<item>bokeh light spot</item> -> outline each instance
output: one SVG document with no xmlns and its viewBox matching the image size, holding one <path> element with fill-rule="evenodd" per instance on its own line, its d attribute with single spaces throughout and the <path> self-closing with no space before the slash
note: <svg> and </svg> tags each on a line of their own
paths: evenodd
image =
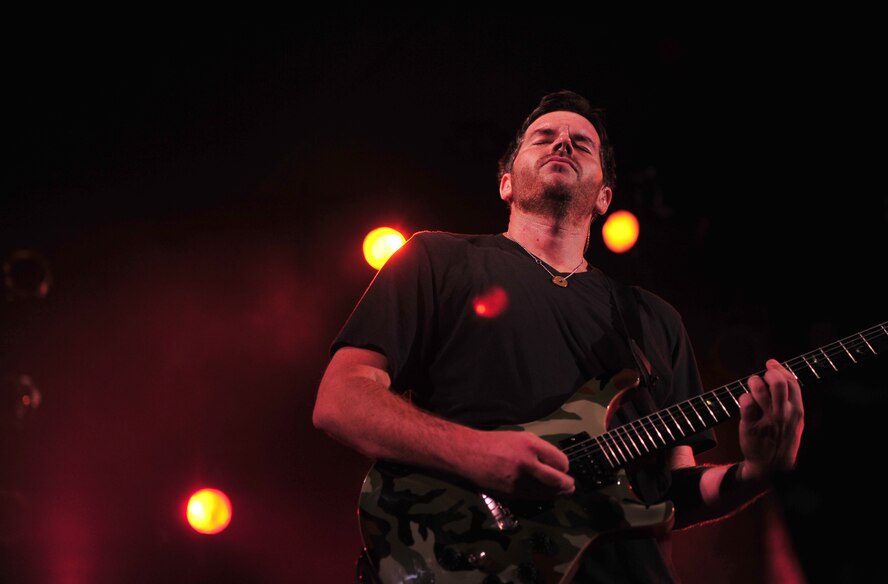
<svg viewBox="0 0 888 584">
<path fill-rule="evenodd" d="M 363 244 L 363 250 L 364 256 L 369 265 L 376 269 L 380 269 L 391 256 L 396 251 L 404 244 L 406 240 L 402 234 L 396 230 L 388 227 L 380 227 L 369 232 L 365 238 Z"/>
<path fill-rule="evenodd" d="M 639 234 L 639 224 L 637 218 L 629 211 L 622 210 L 614 213 L 609 216 L 602 228 L 602 233 L 605 245 L 614 253 L 624 253 L 633 247 L 637 241 Z"/>
<path fill-rule="evenodd" d="M 473 307 L 476 314 L 484 318 L 495 318 L 504 313 L 508 305 L 508 296 L 504 289 L 497 285 L 486 292 L 476 297 L 473 301 Z"/>
<path fill-rule="evenodd" d="M 32 299 L 41 299 L 46 297 L 52 283 L 52 274 L 47 260 L 38 252 L 31 250 L 17 250 L 8 255 L 2 265 L 3 275 L 3 282 L 6 288 L 8 300 L 31 298 Z"/>
<path fill-rule="evenodd" d="M 211 488 L 204 488 L 194 493 L 189 500 L 186 513 L 188 522 L 191 527 L 200 533 L 207 534 L 216 534 L 221 532 L 229 525 L 232 515 L 232 508 L 230 500 L 222 491 Z"/>
</svg>

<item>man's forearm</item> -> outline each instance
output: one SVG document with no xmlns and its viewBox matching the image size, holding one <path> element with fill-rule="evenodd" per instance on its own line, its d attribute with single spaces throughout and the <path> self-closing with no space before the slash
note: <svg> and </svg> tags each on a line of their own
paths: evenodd
<svg viewBox="0 0 888 584">
<path fill-rule="evenodd" d="M 313 419 L 316 426 L 332 437 L 370 458 L 377 459 L 394 459 L 404 462 L 418 464 L 452 472 L 456 469 L 451 455 L 460 450 L 461 445 L 471 441 L 472 429 L 439 418 L 419 409 L 374 380 L 361 377 L 333 380 L 322 391 Z M 347 388 L 338 385 L 347 384 Z"/>
<path fill-rule="evenodd" d="M 762 472 L 745 461 L 729 465 L 701 466 L 673 470 L 673 484 L 669 494 L 676 508 L 676 518 L 675 529 L 681 529 L 726 517 L 743 508 L 767 491 L 770 484 Z"/>
</svg>

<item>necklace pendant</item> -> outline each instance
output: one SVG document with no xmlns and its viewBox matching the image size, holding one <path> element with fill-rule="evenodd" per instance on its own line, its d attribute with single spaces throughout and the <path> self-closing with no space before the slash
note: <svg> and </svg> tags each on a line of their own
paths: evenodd
<svg viewBox="0 0 888 584">
<path fill-rule="evenodd" d="M 563 288 L 568 286 L 568 282 L 567 279 L 559 275 L 558 276 L 554 276 L 552 279 L 553 284 Z"/>
</svg>

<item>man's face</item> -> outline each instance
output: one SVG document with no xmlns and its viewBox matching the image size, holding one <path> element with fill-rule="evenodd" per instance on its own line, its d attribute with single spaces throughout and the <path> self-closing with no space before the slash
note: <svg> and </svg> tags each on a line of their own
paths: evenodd
<svg viewBox="0 0 888 584">
<path fill-rule="evenodd" d="M 502 198 L 519 209 L 530 213 L 560 216 L 575 222 L 587 220 L 590 213 L 604 214 L 610 201 L 610 187 L 602 187 L 603 177 L 600 159 L 600 138 L 589 120 L 575 112 L 557 111 L 543 115 L 533 122 L 526 132 L 513 164 L 512 171 L 504 176 L 500 188 Z"/>
</svg>

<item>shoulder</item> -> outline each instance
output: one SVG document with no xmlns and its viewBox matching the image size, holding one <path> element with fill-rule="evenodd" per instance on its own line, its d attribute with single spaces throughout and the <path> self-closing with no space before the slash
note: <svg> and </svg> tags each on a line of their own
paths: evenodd
<svg viewBox="0 0 888 584">
<path fill-rule="evenodd" d="M 640 305 L 650 314 L 671 321 L 681 321 L 681 315 L 674 306 L 658 295 L 642 287 L 634 285 L 630 287 L 635 293 Z"/>
<path fill-rule="evenodd" d="M 454 270 L 463 269 L 466 264 L 475 264 L 477 258 L 482 257 L 484 248 L 491 249 L 503 244 L 496 241 L 503 238 L 496 235 L 478 235 L 462 234 L 438 231 L 421 231 L 413 234 L 403 246 L 395 252 L 379 273 L 420 271 L 434 276 L 445 277 Z"/>
<path fill-rule="evenodd" d="M 652 331 L 657 331 L 674 343 L 684 334 L 684 325 L 681 315 L 673 305 L 658 295 L 639 286 L 629 286 L 635 293 L 639 306 L 639 311 L 648 328 Z"/>
<path fill-rule="evenodd" d="M 459 256 L 463 256 L 485 249 L 501 247 L 499 240 L 501 236 L 493 234 L 463 234 L 439 231 L 421 231 L 414 234 L 408 242 L 411 247 L 422 249 L 432 258 Z"/>
<path fill-rule="evenodd" d="M 427 247 L 453 248 L 468 247 L 483 247 L 490 246 L 499 235 L 495 234 L 464 234 L 440 231 L 418 231 L 410 239 L 413 241 L 419 242 Z"/>
</svg>

